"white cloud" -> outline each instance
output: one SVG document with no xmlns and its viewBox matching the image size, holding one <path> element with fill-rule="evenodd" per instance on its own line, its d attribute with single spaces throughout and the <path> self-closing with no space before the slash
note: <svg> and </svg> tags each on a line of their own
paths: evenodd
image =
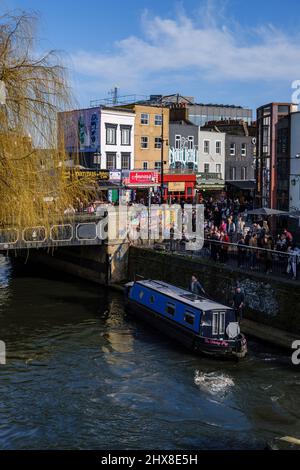
<svg viewBox="0 0 300 470">
<path fill-rule="evenodd" d="M 172 76 L 186 74 L 187 82 L 190 78 L 222 81 L 226 80 L 251 81 L 265 81 L 291 80 L 299 78 L 300 48 L 299 38 L 290 37 L 271 25 L 261 26 L 247 31 L 235 22 L 227 22 L 222 11 L 222 23 L 215 20 L 219 16 L 212 11 L 211 3 L 206 15 L 202 15 L 202 24 L 199 18 L 190 18 L 182 12 L 174 19 L 164 19 L 158 16 L 151 19 L 146 13 L 141 19 L 144 33 L 143 37 L 131 36 L 115 43 L 109 53 L 88 52 L 83 50 L 72 56 L 73 69 L 87 80 L 99 82 L 99 88 L 111 87 L 115 83 L 127 90 L 141 89 L 141 83 L 149 82 L 150 88 L 152 79 L 165 84 L 172 83 Z"/>
</svg>

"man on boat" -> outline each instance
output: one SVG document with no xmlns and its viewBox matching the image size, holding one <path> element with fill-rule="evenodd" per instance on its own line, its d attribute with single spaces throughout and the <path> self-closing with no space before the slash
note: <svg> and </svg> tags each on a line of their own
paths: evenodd
<svg viewBox="0 0 300 470">
<path fill-rule="evenodd" d="M 235 293 L 233 299 L 233 306 L 237 316 L 237 319 L 239 323 L 242 321 L 244 304 L 245 302 L 245 298 L 244 294 L 239 286 L 237 286 L 235 290 Z"/>
<path fill-rule="evenodd" d="M 193 293 L 202 296 L 206 296 L 203 286 L 202 286 L 197 277 L 196 274 L 193 274 L 191 278 L 191 281 L 189 285 L 189 290 Z"/>
</svg>

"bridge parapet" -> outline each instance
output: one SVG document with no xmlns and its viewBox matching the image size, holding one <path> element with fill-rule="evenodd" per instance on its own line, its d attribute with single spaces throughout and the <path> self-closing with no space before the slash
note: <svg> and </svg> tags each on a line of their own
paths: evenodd
<svg viewBox="0 0 300 470">
<path fill-rule="evenodd" d="M 70 246 L 93 245 L 99 245 L 103 244 L 103 226 L 106 222 L 105 217 L 85 217 L 77 218 L 73 221 L 54 224 L 48 228 L 44 226 L 27 227 L 20 229 L 13 227 L 8 227 L 0 230 L 0 251 L 4 252 L 12 250 L 27 249 L 34 249 L 51 247 Z"/>
</svg>

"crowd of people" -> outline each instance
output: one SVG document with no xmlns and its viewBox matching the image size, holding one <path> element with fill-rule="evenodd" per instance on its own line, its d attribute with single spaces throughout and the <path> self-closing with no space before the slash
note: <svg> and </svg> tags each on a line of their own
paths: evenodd
<svg viewBox="0 0 300 470">
<path fill-rule="evenodd" d="M 263 264 L 266 273 L 271 273 L 273 269 L 273 263 L 275 259 L 281 261 L 285 260 L 287 274 L 291 275 L 294 280 L 297 276 L 297 265 L 300 261 L 300 250 L 296 247 L 292 233 L 285 228 L 275 232 L 271 230 L 269 221 L 262 217 L 254 222 L 251 217 L 247 215 L 248 210 L 251 209 L 250 204 L 244 204 L 241 212 L 241 205 L 238 198 L 234 199 L 226 199 L 216 202 L 211 198 L 204 202 L 205 210 L 205 239 L 211 241 L 210 246 L 210 250 L 211 258 L 215 261 L 226 263 L 228 259 L 228 253 L 231 251 L 237 255 L 238 267 L 242 267 L 246 264 L 252 270 L 260 269 Z"/>
</svg>

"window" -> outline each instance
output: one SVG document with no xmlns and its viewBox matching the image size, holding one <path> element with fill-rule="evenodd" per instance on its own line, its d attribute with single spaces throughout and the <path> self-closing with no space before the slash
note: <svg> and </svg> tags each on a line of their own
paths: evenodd
<svg viewBox="0 0 300 470">
<path fill-rule="evenodd" d="M 241 146 L 241 155 L 242 157 L 246 157 L 247 150 L 246 149 L 246 143 L 242 143 Z"/>
<path fill-rule="evenodd" d="M 161 137 L 155 137 L 155 147 L 156 149 L 160 149 L 162 145 L 162 141 Z"/>
<path fill-rule="evenodd" d="M 203 147 L 204 153 L 208 154 L 209 152 L 209 140 L 204 140 L 203 145 Z"/>
<path fill-rule="evenodd" d="M 117 169 L 116 168 L 116 153 L 112 153 L 108 152 L 106 154 L 106 169 L 111 170 Z"/>
<path fill-rule="evenodd" d="M 148 149 L 149 143 L 149 137 L 147 136 L 142 136 L 141 139 L 141 149 Z"/>
<path fill-rule="evenodd" d="M 247 178 L 247 167 L 243 166 L 241 169 L 241 178 L 242 180 L 246 180 Z"/>
<path fill-rule="evenodd" d="M 106 124 L 106 144 L 109 145 L 116 145 L 116 135 L 117 125 Z"/>
<path fill-rule="evenodd" d="M 161 168 L 161 162 L 159 161 L 155 161 L 155 168 L 156 170 L 160 170 Z"/>
<path fill-rule="evenodd" d="M 225 333 L 225 312 L 220 312 L 219 315 L 219 334 L 222 335 Z"/>
<path fill-rule="evenodd" d="M 194 136 L 188 136 L 188 149 L 193 149 L 194 147 Z"/>
<path fill-rule="evenodd" d="M 195 316 L 194 314 L 190 312 L 186 312 L 184 316 L 184 321 L 189 324 L 192 325 L 194 325 Z"/>
<path fill-rule="evenodd" d="M 121 126 L 121 145 L 131 145 L 131 126 Z"/>
<path fill-rule="evenodd" d="M 230 154 L 231 156 L 235 156 L 235 143 L 231 143 L 230 146 Z"/>
<path fill-rule="evenodd" d="M 142 125 L 148 125 L 149 123 L 149 114 L 146 113 L 142 113 L 141 115 L 141 119 L 140 121 Z"/>
<path fill-rule="evenodd" d="M 181 145 L 181 135 L 175 135 L 175 147 L 176 149 L 180 149 Z"/>
<path fill-rule="evenodd" d="M 155 301 L 155 298 L 152 294 L 150 297 L 150 302 L 152 305 Z"/>
<path fill-rule="evenodd" d="M 130 165 L 131 155 L 132 154 L 123 152 L 121 154 L 121 169 L 128 170 L 130 169 Z"/>
<path fill-rule="evenodd" d="M 288 114 L 289 112 L 289 106 L 287 105 L 278 105 L 278 113 L 283 113 Z"/>
<path fill-rule="evenodd" d="M 231 180 L 235 180 L 236 178 L 236 167 L 231 167 L 230 170 L 230 178 Z"/>
<path fill-rule="evenodd" d="M 221 173 L 221 164 L 216 164 L 216 173 Z"/>
<path fill-rule="evenodd" d="M 210 164 L 208 163 L 204 163 L 204 173 L 209 173 L 210 169 Z"/>
<path fill-rule="evenodd" d="M 148 163 L 149 162 L 145 161 L 143 163 L 143 170 L 147 170 L 148 168 Z"/>
<path fill-rule="evenodd" d="M 155 117 L 155 121 L 154 119 L 155 126 L 161 126 L 162 124 L 162 115 L 160 114 L 156 114 Z"/>
<path fill-rule="evenodd" d="M 221 141 L 216 141 L 216 154 L 221 154 Z"/>
<path fill-rule="evenodd" d="M 170 315 L 174 316 L 175 312 L 176 309 L 174 304 L 168 303 L 167 303 L 165 311 Z"/>
<path fill-rule="evenodd" d="M 212 316 L 212 335 L 217 335 L 218 333 L 218 313 L 213 313 Z"/>
<path fill-rule="evenodd" d="M 139 298 L 142 299 L 144 295 L 144 291 L 143 293 L 142 289 L 139 293 Z"/>
</svg>

